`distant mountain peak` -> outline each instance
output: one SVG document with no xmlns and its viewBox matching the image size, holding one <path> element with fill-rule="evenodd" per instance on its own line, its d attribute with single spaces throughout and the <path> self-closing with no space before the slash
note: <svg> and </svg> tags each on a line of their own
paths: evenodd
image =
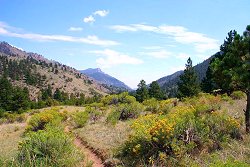
<svg viewBox="0 0 250 167">
<path fill-rule="evenodd" d="M 132 89 L 121 81 L 105 73 L 99 68 L 89 68 L 85 70 L 80 70 L 80 72 L 92 78 L 101 83 L 109 86 L 113 86 L 124 89 L 129 90 L 130 90 Z"/>
<path fill-rule="evenodd" d="M 85 70 L 81 70 L 84 71 L 85 73 L 92 74 L 97 73 L 101 73 L 106 74 L 99 68 L 89 68 Z"/>
</svg>

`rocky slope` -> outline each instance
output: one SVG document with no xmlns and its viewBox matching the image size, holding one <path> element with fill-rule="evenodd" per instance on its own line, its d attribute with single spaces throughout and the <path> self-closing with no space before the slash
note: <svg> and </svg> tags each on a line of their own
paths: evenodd
<svg viewBox="0 0 250 167">
<path fill-rule="evenodd" d="M 90 68 L 88 69 L 79 71 L 84 74 L 85 74 L 90 77 L 94 79 L 102 84 L 104 84 L 110 86 L 117 87 L 118 89 L 120 88 L 122 90 L 132 90 L 131 88 L 121 81 L 105 73 L 99 68 L 94 68 L 96 69 Z"/>
<path fill-rule="evenodd" d="M 92 96 L 98 94 L 104 95 L 110 92 L 109 90 L 85 75 L 73 68 L 62 64 L 58 62 L 47 59 L 41 55 L 34 53 L 26 52 L 15 47 L 5 42 L 0 42 L 0 76 L 6 75 L 11 81 L 14 85 L 23 87 L 27 87 L 30 93 L 30 98 L 33 100 L 37 99 L 40 95 L 41 89 L 47 88 L 50 84 L 53 93 L 57 88 L 69 94 L 79 95 L 81 92 L 87 96 Z"/>
</svg>

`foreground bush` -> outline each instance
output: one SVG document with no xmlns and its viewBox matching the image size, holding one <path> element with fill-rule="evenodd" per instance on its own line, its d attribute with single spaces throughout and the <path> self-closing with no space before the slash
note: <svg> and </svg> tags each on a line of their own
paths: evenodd
<svg viewBox="0 0 250 167">
<path fill-rule="evenodd" d="M 74 127 L 79 128 L 85 127 L 84 126 L 87 122 L 89 120 L 89 116 L 90 117 L 88 112 L 86 111 L 78 111 L 80 112 L 75 112 L 72 116 Z"/>
<path fill-rule="evenodd" d="M 2 116 L 1 113 L 1 108 L 0 111 L 0 124 L 5 123 L 12 123 L 17 122 L 21 123 L 26 121 L 27 117 L 24 113 L 20 114 L 14 113 L 10 113 L 6 112 L 2 113 Z"/>
<path fill-rule="evenodd" d="M 139 164 L 162 165 L 170 166 L 177 165 L 183 156 L 187 154 L 197 154 L 201 151 L 211 152 L 222 147 L 222 143 L 231 138 L 240 138 L 240 134 L 239 131 L 240 125 L 237 120 L 218 111 L 210 112 L 200 112 L 195 107 L 189 106 L 179 106 L 173 108 L 168 114 L 164 115 L 152 114 L 140 117 L 132 124 L 133 133 L 121 149 L 119 156 L 121 157 L 125 164 L 135 166 Z"/>
<path fill-rule="evenodd" d="M 230 96 L 231 98 L 235 100 L 239 100 L 245 97 L 246 96 L 244 92 L 240 91 L 234 91 Z"/>
<path fill-rule="evenodd" d="M 144 106 L 138 102 L 133 102 L 135 103 L 127 104 L 120 104 L 111 111 L 107 117 L 107 122 L 114 124 L 119 120 L 127 120 L 133 118 L 137 118 L 140 114 L 140 113 L 144 111 Z"/>
<path fill-rule="evenodd" d="M 54 123 L 58 123 L 62 121 L 66 115 L 63 113 L 59 113 L 57 109 L 49 109 L 51 110 L 46 110 L 42 112 L 34 114 L 29 121 L 28 124 L 26 131 L 34 131 L 43 130 L 47 124 L 54 122 Z"/>
<path fill-rule="evenodd" d="M 18 160 L 18 164 L 21 166 L 56 166 L 60 167 L 65 166 L 74 166 L 81 160 L 81 156 L 73 144 L 72 138 L 65 134 L 61 128 L 57 127 L 53 127 L 50 125 L 46 126 L 45 130 L 40 130 L 36 132 L 32 132 L 28 133 L 24 141 L 20 143 L 19 147 Z"/>
</svg>

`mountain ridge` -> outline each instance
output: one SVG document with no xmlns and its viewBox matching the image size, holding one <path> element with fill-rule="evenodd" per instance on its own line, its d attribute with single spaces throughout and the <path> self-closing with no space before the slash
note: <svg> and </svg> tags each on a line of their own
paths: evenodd
<svg viewBox="0 0 250 167">
<path fill-rule="evenodd" d="M 29 89 L 30 94 L 30 98 L 34 100 L 38 98 L 41 94 L 41 90 L 46 88 L 50 85 L 54 93 L 57 88 L 70 95 L 73 94 L 77 96 L 82 93 L 87 96 L 93 96 L 96 94 L 100 94 L 105 95 L 111 92 L 106 88 L 100 84 L 92 80 L 87 76 L 81 73 L 75 69 L 66 65 L 64 65 L 58 62 L 53 60 L 49 60 L 40 54 L 29 52 L 24 51 L 5 42 L 0 42 L 0 76 L 7 75 L 7 76 L 14 86 L 25 87 Z"/>
<path fill-rule="evenodd" d="M 80 72 L 94 79 L 100 83 L 103 84 L 110 86 L 117 87 L 117 88 L 121 88 L 123 90 L 132 90 L 131 88 L 121 81 L 114 77 L 110 75 L 105 73 L 99 68 L 87 68 L 89 69 L 81 70 L 80 71 Z"/>
<path fill-rule="evenodd" d="M 181 70 L 174 73 L 160 78 L 161 79 L 156 80 L 162 89 L 166 92 L 168 97 L 174 97 L 176 95 L 178 87 L 177 88 L 177 84 L 179 80 L 180 75 L 182 75 L 184 71 L 182 70 Z M 202 62 L 197 64 L 198 65 L 193 66 L 195 71 L 196 72 L 199 83 L 200 83 L 205 76 L 206 76 L 206 72 L 210 62 L 215 55 L 215 54 L 210 57 Z"/>
</svg>

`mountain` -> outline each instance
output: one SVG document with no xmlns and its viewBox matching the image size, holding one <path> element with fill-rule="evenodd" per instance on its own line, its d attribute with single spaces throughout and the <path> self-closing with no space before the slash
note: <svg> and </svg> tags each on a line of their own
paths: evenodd
<svg viewBox="0 0 250 167">
<path fill-rule="evenodd" d="M 51 86 L 53 93 L 57 89 L 66 93 L 77 96 L 82 93 L 86 96 L 93 96 L 99 94 L 105 95 L 110 92 L 109 90 L 97 82 L 73 68 L 62 64 L 58 62 L 47 59 L 41 55 L 34 53 L 27 52 L 17 48 L 11 45 L 6 42 L 0 42 L 0 76 L 6 75 L 11 82 L 14 86 L 27 87 L 29 91 L 30 95 L 30 99 L 35 100 L 41 95 L 41 90 Z"/>
<path fill-rule="evenodd" d="M 158 83 L 162 89 L 166 91 L 168 96 L 170 97 L 174 97 L 176 95 L 177 91 L 177 84 L 179 80 L 179 76 L 184 73 L 182 72 L 184 71 L 178 71 L 172 74 L 161 78 L 157 80 Z M 214 56 L 214 55 L 212 56 L 201 63 L 198 64 L 194 66 L 194 69 L 197 75 L 198 79 L 198 80 L 200 83 L 205 76 L 206 76 L 206 72 L 210 62 Z"/>
<path fill-rule="evenodd" d="M 100 83 L 105 85 L 111 88 L 122 91 L 127 90 L 132 90 L 132 89 L 121 81 L 105 73 L 99 68 L 94 68 L 96 69 L 90 68 L 89 68 L 85 70 L 80 70 L 80 72 L 92 78 Z"/>
</svg>

